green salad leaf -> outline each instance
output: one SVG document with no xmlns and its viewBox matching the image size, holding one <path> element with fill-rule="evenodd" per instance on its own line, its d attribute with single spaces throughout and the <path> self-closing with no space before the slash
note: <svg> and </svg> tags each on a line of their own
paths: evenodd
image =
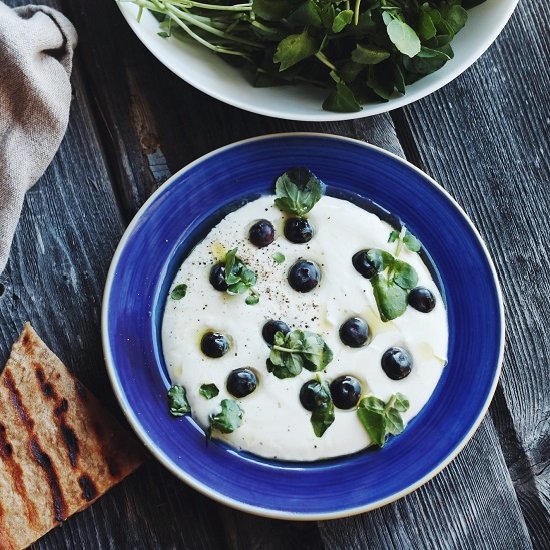
<svg viewBox="0 0 550 550">
<path fill-rule="evenodd" d="M 256 305 L 259 301 L 259 296 L 253 287 L 256 283 L 257 279 L 256 273 L 245 264 L 237 255 L 237 247 L 226 253 L 224 261 L 225 271 L 225 281 L 228 293 L 234 295 L 249 291 L 249 295 L 244 302 L 248 305 Z"/>
<path fill-rule="evenodd" d="M 380 399 L 372 395 L 366 397 L 361 400 L 357 410 L 357 414 L 363 426 L 374 444 L 380 447 L 384 446 L 388 435 L 397 435 L 403 431 L 404 425 L 401 414 L 409 409 L 409 402 L 403 394 L 398 393 L 391 396 L 387 403 Z"/>
<path fill-rule="evenodd" d="M 285 334 L 281 332 L 277 332 L 274 337 L 274 342 L 270 352 L 267 365 L 269 371 L 280 379 L 298 376 L 303 368 L 315 372 L 323 370 L 332 360 L 333 356 L 332 352 L 320 335 L 312 332 L 297 329 Z"/>
<path fill-rule="evenodd" d="M 324 191 L 324 186 L 320 180 L 311 172 L 307 168 L 299 167 L 288 170 L 284 173 L 276 180 L 275 185 L 276 196 L 275 203 L 278 208 L 285 212 L 291 213 L 301 217 L 308 213 L 321 198 Z"/>
<path fill-rule="evenodd" d="M 199 389 L 199 394 L 206 399 L 211 399 L 215 397 L 219 394 L 219 390 L 217 386 L 215 384 L 211 383 L 209 384 L 202 384 Z"/>
<path fill-rule="evenodd" d="M 310 420 L 315 434 L 318 437 L 322 437 L 325 432 L 332 424 L 335 418 L 334 406 L 330 392 L 329 384 L 325 381 L 321 382 L 317 381 L 317 393 L 316 400 L 317 406 L 313 409 Z"/>
<path fill-rule="evenodd" d="M 210 415 L 210 425 L 209 432 L 218 431 L 221 433 L 226 434 L 231 433 L 237 429 L 242 425 L 243 412 L 237 403 L 237 402 L 231 399 L 223 399 L 221 402 L 221 409 L 218 413 Z"/>
<path fill-rule="evenodd" d="M 186 0 L 129 0 L 140 7 L 140 15 L 145 8 L 159 20 L 159 35 L 169 40 L 181 40 L 198 42 L 228 62 L 252 73 L 250 80 L 257 86 L 273 86 L 306 84 L 327 90 L 323 109 L 340 112 L 353 112 L 361 109 L 362 104 L 388 100 L 406 92 L 406 86 L 439 69 L 453 56 L 452 41 L 468 21 L 468 10 L 485 0 L 301 0 L 205 0 L 201 2 Z"/>
<path fill-rule="evenodd" d="M 168 391 L 167 395 L 169 404 L 169 410 L 172 415 L 176 417 L 180 417 L 191 411 L 191 409 L 187 399 L 186 392 L 185 388 L 180 385 L 173 385 Z"/>
<path fill-rule="evenodd" d="M 175 287 L 174 288 L 170 294 L 171 299 L 175 300 L 179 300 L 185 297 L 187 293 L 188 288 L 186 284 L 180 284 Z"/>
</svg>

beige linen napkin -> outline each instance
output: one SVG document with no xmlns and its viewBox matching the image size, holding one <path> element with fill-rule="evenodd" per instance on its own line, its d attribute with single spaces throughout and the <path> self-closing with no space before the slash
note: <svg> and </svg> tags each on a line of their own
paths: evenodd
<svg viewBox="0 0 550 550">
<path fill-rule="evenodd" d="M 8 258 L 10 247 L 21 210 L 25 192 L 34 184 L 47 168 L 58 148 L 67 127 L 71 97 L 70 75 L 72 62 L 72 55 L 77 39 L 76 31 L 68 19 L 52 8 L 32 5 L 11 9 L 0 1 L 0 274 L 4 268 Z"/>
</svg>

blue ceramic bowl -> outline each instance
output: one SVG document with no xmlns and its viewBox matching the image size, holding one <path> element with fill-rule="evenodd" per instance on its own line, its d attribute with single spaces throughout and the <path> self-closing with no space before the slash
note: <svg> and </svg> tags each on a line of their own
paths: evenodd
<svg viewBox="0 0 550 550">
<path fill-rule="evenodd" d="M 233 144 L 202 157 L 177 173 L 148 200 L 128 227 L 115 254 L 108 277 L 103 304 L 103 340 L 106 363 L 116 395 L 131 425 L 150 451 L 174 474 L 210 497 L 241 510 L 272 517 L 295 519 L 326 519 L 363 512 L 395 500 L 419 487 L 449 463 L 472 436 L 488 407 L 496 385 L 502 360 L 504 323 L 501 295 L 495 271 L 483 241 L 463 211 L 437 183 L 404 160 L 365 143 L 335 136 L 312 134 L 288 134 L 262 137 Z M 327 184 L 327 192 L 353 194 L 368 198 L 400 218 L 423 243 L 438 268 L 446 293 L 450 334 L 448 364 L 430 401 L 401 435 L 390 440 L 384 448 L 318 463 L 289 463 L 267 460 L 239 451 L 214 441 L 205 447 L 204 434 L 191 418 L 174 419 L 168 412 L 166 393 L 169 383 L 162 358 L 160 327 L 167 290 L 184 256 L 222 211 L 245 200 L 272 192 L 274 179 L 288 168 L 297 165 L 307 166 Z"/>
</svg>

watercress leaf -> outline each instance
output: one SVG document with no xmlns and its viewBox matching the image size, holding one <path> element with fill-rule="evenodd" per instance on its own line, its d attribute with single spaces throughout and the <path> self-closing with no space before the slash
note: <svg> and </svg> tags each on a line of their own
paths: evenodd
<svg viewBox="0 0 550 550">
<path fill-rule="evenodd" d="M 393 76 L 396 90 L 403 95 L 405 92 L 405 80 L 403 72 L 399 64 L 395 63 L 393 65 Z"/>
<path fill-rule="evenodd" d="M 386 322 L 395 319 L 405 312 L 407 305 L 407 291 L 392 281 L 388 281 L 383 275 L 377 275 L 371 279 L 374 295 L 382 322 Z"/>
<path fill-rule="evenodd" d="M 392 275 L 393 282 L 403 289 L 408 290 L 413 288 L 417 285 L 418 281 L 418 276 L 416 270 L 409 264 L 401 260 L 395 260 L 393 267 L 393 277 Z"/>
<path fill-rule="evenodd" d="M 361 105 L 356 98 L 353 92 L 343 81 L 338 81 L 335 85 L 334 89 L 325 100 L 323 103 L 322 108 L 327 111 L 338 112 L 358 112 L 362 110 Z"/>
<path fill-rule="evenodd" d="M 311 422 L 314 432 L 317 437 L 322 437 L 326 430 L 331 426 L 335 418 L 334 405 L 329 396 L 329 401 L 321 406 L 314 409 L 311 415 Z"/>
<path fill-rule="evenodd" d="M 188 288 L 186 284 L 179 284 L 174 288 L 170 294 L 171 299 L 175 300 L 179 300 L 185 297 L 187 292 Z"/>
<path fill-rule="evenodd" d="M 185 388 L 180 385 L 173 385 L 169 390 L 167 394 L 168 398 L 169 406 L 169 410 L 172 415 L 176 417 L 180 417 L 187 413 L 191 411 L 191 409 L 187 399 L 186 392 Z"/>
<path fill-rule="evenodd" d="M 253 12 L 258 16 L 268 21 L 279 21 L 289 16 L 296 7 L 300 4 L 302 0 L 252 0 L 252 6 Z"/>
<path fill-rule="evenodd" d="M 390 434 L 397 435 L 403 431 L 404 427 L 403 421 L 400 412 L 395 408 L 391 407 L 386 413 L 386 431 Z"/>
<path fill-rule="evenodd" d="M 305 360 L 303 367 L 312 371 L 318 371 L 322 370 L 332 361 L 333 353 L 323 340 L 322 337 L 314 333 L 306 332 L 304 341 L 303 352 Z"/>
<path fill-rule="evenodd" d="M 282 364 L 275 364 L 272 360 L 272 355 L 274 352 L 272 351 L 270 355 L 270 360 L 274 366 L 271 371 L 273 375 L 280 379 L 291 378 L 297 376 L 302 370 L 303 361 L 301 355 L 288 354 L 288 357 L 283 355 Z"/>
<path fill-rule="evenodd" d="M 275 333 L 274 338 L 274 344 L 280 346 L 284 346 L 285 342 L 285 333 L 279 331 Z"/>
<path fill-rule="evenodd" d="M 241 281 L 238 281 L 237 283 L 229 285 L 227 289 L 228 294 L 236 295 L 245 292 L 249 287 L 250 286 Z"/>
<path fill-rule="evenodd" d="M 277 350 L 271 349 L 268 361 L 269 362 L 268 369 L 268 371 L 270 366 L 272 371 L 273 367 L 282 366 L 284 366 L 285 362 L 283 355 L 283 353 Z"/>
<path fill-rule="evenodd" d="M 321 8 L 320 14 L 321 16 L 323 26 L 327 29 L 330 29 L 336 16 L 336 11 L 332 3 L 328 3 L 328 4 Z"/>
<path fill-rule="evenodd" d="M 411 233 L 407 230 L 403 241 L 405 245 L 409 250 L 413 252 L 417 252 L 421 249 L 422 245 L 421 241 L 418 239 Z"/>
<path fill-rule="evenodd" d="M 432 38 L 436 35 L 436 28 L 430 16 L 427 12 L 422 12 L 420 15 L 417 27 L 418 34 L 422 40 L 428 40 Z"/>
<path fill-rule="evenodd" d="M 258 304 L 259 300 L 259 296 L 256 294 L 251 294 L 245 299 L 245 303 L 248 305 L 254 305 Z"/>
<path fill-rule="evenodd" d="M 339 71 L 341 78 L 344 82 L 349 83 L 353 82 L 365 69 L 366 65 L 352 61 L 347 61 L 342 66 Z"/>
<path fill-rule="evenodd" d="M 253 286 L 256 282 L 256 273 L 248 267 L 242 266 L 238 273 L 240 277 L 241 281 L 249 286 Z"/>
<path fill-rule="evenodd" d="M 218 388 L 215 384 L 211 383 L 209 384 L 202 384 L 199 389 L 199 394 L 206 399 L 211 399 L 219 394 L 219 390 Z"/>
<path fill-rule="evenodd" d="M 361 400 L 361 406 L 365 408 L 369 409 L 373 411 L 383 411 L 385 407 L 384 401 L 378 398 L 373 395 L 369 395 Z"/>
<path fill-rule="evenodd" d="M 280 64 L 279 70 L 283 71 L 318 52 L 320 44 L 319 41 L 308 33 L 306 28 L 302 33 L 290 35 L 283 39 L 278 45 L 275 53 L 273 57 L 273 61 Z"/>
<path fill-rule="evenodd" d="M 370 249 L 367 253 L 367 257 L 370 262 L 374 265 L 379 272 L 384 270 L 388 268 L 393 264 L 394 260 L 393 255 L 386 251 L 379 249 Z"/>
<path fill-rule="evenodd" d="M 279 264 L 283 263 L 285 260 L 286 259 L 284 254 L 277 252 L 278 253 L 274 253 L 272 257 L 275 262 Z"/>
<path fill-rule="evenodd" d="M 390 57 L 390 53 L 387 51 L 379 47 L 371 45 L 364 46 L 358 43 L 356 47 L 353 51 L 351 57 L 354 62 L 367 65 L 374 65 L 379 63 Z"/>
<path fill-rule="evenodd" d="M 337 14 L 332 23 L 331 29 L 334 33 L 338 33 L 342 31 L 347 25 L 351 23 L 354 14 L 353 10 L 343 10 Z"/>
<path fill-rule="evenodd" d="M 304 27 L 310 25 L 319 28 L 322 26 L 321 14 L 321 10 L 318 4 L 312 0 L 307 0 L 299 5 L 288 17 L 286 22 L 293 27 Z"/>
<path fill-rule="evenodd" d="M 411 58 L 415 56 L 420 51 L 421 47 L 420 39 L 414 30 L 406 23 L 398 19 L 392 19 L 387 26 L 387 32 L 390 39 L 399 51 Z"/>
<path fill-rule="evenodd" d="M 381 447 L 384 445 L 386 437 L 386 420 L 383 411 L 374 410 L 363 406 L 363 400 L 357 410 L 357 414 L 360 421 L 367 432 L 373 444 Z"/>
<path fill-rule="evenodd" d="M 218 431 L 225 434 L 231 433 L 242 425 L 243 411 L 235 401 L 231 399 L 223 399 L 221 402 L 221 411 L 216 414 L 210 414 L 210 429 Z"/>
<path fill-rule="evenodd" d="M 315 175 L 305 168 L 294 168 L 281 175 L 276 181 L 276 196 L 275 203 L 281 210 L 295 214 L 298 216 L 303 216 L 309 212 L 322 196 L 324 191 L 324 187 L 322 183 Z"/>
<path fill-rule="evenodd" d="M 451 29 L 454 34 L 458 33 L 462 29 L 466 23 L 468 16 L 467 11 L 461 6 L 455 3 L 442 13 L 446 23 Z"/>
<path fill-rule="evenodd" d="M 369 66 L 367 84 L 375 93 L 378 96 L 384 100 L 389 100 L 393 95 L 395 85 L 393 80 L 392 71 L 388 69 L 392 66 L 392 63 L 386 62 L 382 62 L 381 64 Z"/>
<path fill-rule="evenodd" d="M 172 35 L 171 34 L 165 31 L 160 31 L 162 32 L 158 32 L 157 35 L 163 38 L 168 38 Z"/>
<path fill-rule="evenodd" d="M 400 412 L 404 412 L 408 410 L 410 405 L 410 404 L 406 396 L 401 393 L 396 393 L 395 395 L 395 399 L 393 405 L 393 406 L 396 410 Z"/>
</svg>

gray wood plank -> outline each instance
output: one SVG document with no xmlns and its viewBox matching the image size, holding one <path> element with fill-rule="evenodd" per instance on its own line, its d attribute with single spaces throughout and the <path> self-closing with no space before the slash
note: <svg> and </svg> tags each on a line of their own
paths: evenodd
<svg viewBox="0 0 550 550">
<path fill-rule="evenodd" d="M 52 164 L 36 186 L 28 193 L 7 268 L 0 278 L 4 290 L 0 298 L 0 369 L 25 321 L 30 320 L 41 336 L 87 386 L 121 418 L 104 366 L 100 337 L 100 315 L 102 291 L 111 257 L 124 228 L 123 219 L 119 210 L 94 120 L 91 116 L 90 101 L 77 60 L 73 76 L 74 97 L 67 134 Z M 223 544 L 216 505 L 178 481 L 155 461 L 151 461 L 87 510 L 72 517 L 61 527 L 52 531 L 36 544 L 35 548 L 177 548 L 220 548 Z"/>
<path fill-rule="evenodd" d="M 518 497 L 535 547 L 550 548 L 550 394 L 548 390 L 550 347 L 547 334 L 550 323 L 550 295 L 549 256 L 546 237 L 550 204 L 548 189 L 550 174 L 548 135 L 550 127 L 550 77 L 541 59 L 549 59 L 550 35 L 545 6 L 541 3 L 521 3 L 510 23 L 496 43 L 481 60 L 451 85 L 406 109 L 396 120 L 408 154 L 446 187 L 465 208 L 485 237 L 493 255 L 502 284 L 507 313 L 507 332 L 505 362 L 501 382 L 491 412 Z"/>
</svg>

